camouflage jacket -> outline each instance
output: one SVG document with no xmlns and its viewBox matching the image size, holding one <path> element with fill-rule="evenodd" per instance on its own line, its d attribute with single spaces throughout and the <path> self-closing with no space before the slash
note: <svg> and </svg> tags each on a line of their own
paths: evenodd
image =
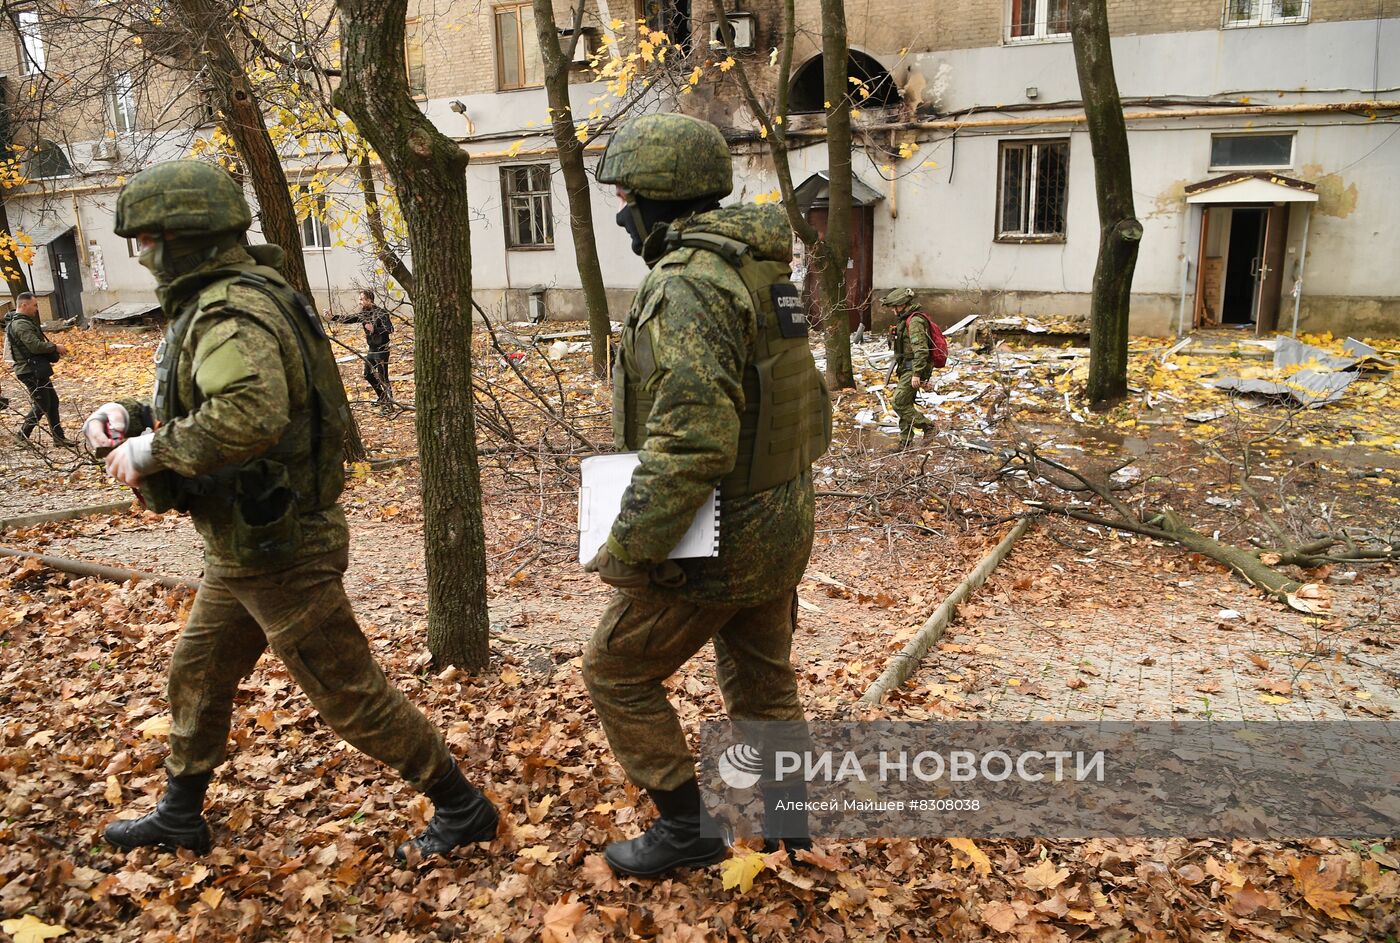
<svg viewBox="0 0 1400 943">
<path fill-rule="evenodd" d="M 744 401 L 743 377 L 756 343 L 757 322 L 750 297 L 735 268 L 714 252 L 686 247 L 657 258 L 633 301 L 618 356 L 618 367 L 646 386 L 655 398 L 639 448 L 640 463 L 623 498 L 621 510 L 609 542 L 631 563 L 661 562 L 678 542 L 717 481 L 734 468 Z M 721 502 L 719 557 L 678 561 L 688 578 L 678 595 L 696 603 L 752 605 L 788 591 L 800 581 L 813 541 L 814 495 L 810 472 L 768 491 Z M 744 204 L 703 213 L 676 224 L 679 231 L 712 233 L 746 242 L 760 258 L 786 262 L 791 257 L 791 233 L 781 209 Z M 614 409 L 616 446 L 625 449 L 618 413 L 622 398 L 617 396 Z"/>
<path fill-rule="evenodd" d="M 899 364 L 898 371 L 901 376 L 910 372 L 926 380 L 931 376 L 932 368 L 931 351 L 933 342 L 929 322 L 920 309 L 912 309 L 896 323 L 894 347 Z"/>
<path fill-rule="evenodd" d="M 47 375 L 58 356 L 56 347 L 45 335 L 37 318 L 12 311 L 6 317 L 6 338 L 9 346 L 10 356 L 17 377 L 25 378 L 40 374 Z"/>
<path fill-rule="evenodd" d="M 160 427 L 153 436 L 152 457 L 160 467 L 191 478 L 258 457 L 279 442 L 293 415 L 311 407 L 301 352 L 292 328 L 274 302 L 263 291 L 226 279 L 210 282 L 200 274 L 229 266 L 254 264 L 247 250 L 239 245 L 170 284 L 162 300 L 167 316 L 173 316 L 197 291 L 201 310 L 191 323 L 182 347 L 177 352 L 177 400 L 170 411 L 176 418 Z M 190 514 L 205 543 L 205 569 L 224 575 L 251 575 L 278 569 L 238 551 L 230 537 L 229 520 L 235 509 L 227 502 L 203 499 L 191 504 Z M 339 505 L 300 514 L 303 556 L 312 556 L 347 546 L 349 529 Z M 290 468 L 292 489 L 304 494 L 315 492 L 314 472 L 305 464 Z M 149 401 L 123 400 L 132 420 L 131 435 L 144 431 L 143 417 L 149 415 Z M 276 267 L 282 250 L 259 246 L 254 248 Z"/>
</svg>

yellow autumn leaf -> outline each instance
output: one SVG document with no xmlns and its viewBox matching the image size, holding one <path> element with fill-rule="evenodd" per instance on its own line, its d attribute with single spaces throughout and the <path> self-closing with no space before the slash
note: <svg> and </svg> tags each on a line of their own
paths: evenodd
<svg viewBox="0 0 1400 943">
<path fill-rule="evenodd" d="M 734 67 L 735 61 L 731 55 L 717 65 L 722 72 L 728 72 Z"/>
<path fill-rule="evenodd" d="M 1260 702 L 1273 705 L 1285 704 L 1290 702 L 1290 698 L 1283 696 L 1267 693 L 1262 693 L 1257 696 Z"/>
<path fill-rule="evenodd" d="M 172 719 L 170 714 L 162 714 L 149 718 L 135 728 L 145 738 L 149 739 L 168 736 L 171 728 Z"/>
<path fill-rule="evenodd" d="M 507 156 L 512 157 L 518 155 L 523 145 L 523 140 L 516 140 L 507 150 Z"/>
<path fill-rule="evenodd" d="M 728 890 L 737 886 L 741 894 L 746 893 L 752 888 L 754 880 L 766 867 L 763 855 L 757 852 L 750 852 L 745 854 L 732 856 L 722 863 L 722 878 L 723 888 Z"/>
<path fill-rule="evenodd" d="M 612 31 L 620 30 L 625 24 L 620 18 L 613 18 L 608 25 L 608 29 Z"/>
<path fill-rule="evenodd" d="M 222 901 L 225 895 L 224 891 L 218 888 L 211 887 L 200 893 L 199 898 L 204 903 L 212 910 L 218 908 Z"/>
<path fill-rule="evenodd" d="M 991 863 L 987 855 L 978 848 L 974 841 L 968 838 L 949 838 L 948 843 L 955 851 L 953 862 L 956 867 L 965 868 L 971 866 L 981 875 L 989 875 L 992 870 Z"/>
<path fill-rule="evenodd" d="M 14 943 L 40 943 L 69 933 L 69 930 L 61 925 L 52 925 L 44 923 L 30 914 L 26 914 L 22 918 L 6 920 L 0 923 L 0 928 L 13 938 Z"/>
</svg>

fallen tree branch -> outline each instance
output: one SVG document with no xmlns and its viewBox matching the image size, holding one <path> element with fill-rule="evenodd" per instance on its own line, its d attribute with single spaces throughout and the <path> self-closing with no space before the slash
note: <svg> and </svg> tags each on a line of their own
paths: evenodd
<svg viewBox="0 0 1400 943">
<path fill-rule="evenodd" d="M 0 557 L 10 557 L 35 560 L 47 567 L 64 572 L 116 582 L 142 581 L 154 583 L 168 588 L 198 590 L 201 585 L 201 580 L 159 575 L 133 569 L 120 568 L 91 562 L 38 554 L 13 548 L 0 546 Z"/>
<path fill-rule="evenodd" d="M 0 532 L 13 529 L 72 520 L 92 515 L 113 514 L 129 510 L 133 502 L 129 499 L 124 501 L 54 511 L 42 512 L 10 518 L 0 519 Z"/>
<path fill-rule="evenodd" d="M 865 704 L 878 704 L 889 691 L 902 685 L 913 673 L 922 658 L 932 646 L 938 642 L 952 618 L 956 607 L 971 595 L 1009 553 L 1013 545 L 1028 530 L 1033 516 L 1021 518 L 1011 530 L 950 593 L 900 652 L 892 656 L 883 672 L 861 697 L 859 702 Z"/>
</svg>

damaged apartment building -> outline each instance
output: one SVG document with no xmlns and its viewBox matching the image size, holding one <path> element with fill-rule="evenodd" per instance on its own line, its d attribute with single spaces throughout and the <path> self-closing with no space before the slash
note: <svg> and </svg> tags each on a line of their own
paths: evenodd
<svg viewBox="0 0 1400 943">
<path fill-rule="evenodd" d="M 1203 326 L 1377 336 L 1400 334 L 1400 274 L 1393 263 L 1400 193 L 1400 13 L 1375 0 L 1185 0 L 1171 5 L 1108 0 L 1114 59 L 1126 116 L 1137 213 L 1145 229 L 1134 281 L 1131 330 L 1136 334 L 1175 335 Z M 907 3 L 847 4 L 851 86 L 860 90 L 855 124 L 853 245 L 849 278 L 861 321 L 881 319 L 869 300 L 893 286 L 911 286 L 944 323 L 968 314 L 1086 317 L 1099 234 L 1092 164 L 1067 21 L 1067 0 L 913 0 Z M 475 291 L 481 304 L 514 320 L 584 316 L 563 185 L 552 146 L 532 4 L 411 0 L 404 64 L 411 89 L 435 124 L 468 151 Z M 117 74 L 83 123 L 56 112 L 32 138 L 30 184 L 5 193 L 10 226 L 34 237 L 31 283 L 68 314 L 151 299 L 150 284 L 125 241 L 111 235 L 110 210 L 120 180 L 149 161 L 181 155 L 213 126 L 198 110 L 178 128 L 155 91 Z M 764 142 L 718 47 L 712 6 L 685 0 L 587 0 L 571 91 L 576 117 L 609 108 L 685 110 L 719 123 L 734 146 L 737 186 L 731 200 L 770 199 L 777 186 Z M 805 213 L 824 226 L 825 169 L 820 14 L 816 0 L 800 0 L 789 90 L 790 163 Z M 317 217 L 356 196 L 350 171 L 313 200 L 302 231 L 309 277 L 322 303 L 344 304 L 357 286 L 375 278 L 364 248 Z M 701 66 L 699 81 L 658 82 L 642 102 L 622 101 L 593 72 L 599 63 L 634 49 L 637 21 L 662 30 L 686 50 L 681 76 Z M 771 99 L 782 5 L 770 0 L 724 0 L 743 68 Z M 593 220 L 610 301 L 618 315 L 646 271 L 613 221 L 617 201 L 608 187 L 593 190 Z M 0 53 L 10 97 L 52 66 L 44 8 L 14 14 L 12 43 Z M 318 157 L 288 153 L 289 178 L 295 187 Z M 592 170 L 607 141 L 603 133 L 585 149 Z M 560 24 L 570 23 L 570 6 L 558 2 Z"/>
</svg>

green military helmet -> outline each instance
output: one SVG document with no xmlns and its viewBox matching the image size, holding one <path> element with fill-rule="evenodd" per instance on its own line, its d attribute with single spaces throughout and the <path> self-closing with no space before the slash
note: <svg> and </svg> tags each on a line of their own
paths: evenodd
<svg viewBox="0 0 1400 943">
<path fill-rule="evenodd" d="M 727 143 L 718 128 L 711 123 L 682 114 L 668 113 L 641 116 L 625 121 L 612 136 L 602 157 L 597 176 L 599 182 L 615 184 L 635 195 L 654 200 L 683 201 L 723 197 L 733 190 L 732 160 Z"/>
<path fill-rule="evenodd" d="M 905 287 L 893 289 L 889 292 L 881 299 L 881 303 L 885 306 L 890 307 L 898 307 L 909 303 L 913 301 L 915 297 L 915 293 L 912 289 Z"/>
<path fill-rule="evenodd" d="M 166 233 L 178 236 L 211 235 L 242 232 L 250 227 L 253 216 L 241 186 L 227 172 L 213 164 L 197 160 L 179 160 L 157 164 L 136 174 L 122 189 L 117 198 L 114 230 L 117 235 L 130 238 L 143 232 Z"/>
</svg>

